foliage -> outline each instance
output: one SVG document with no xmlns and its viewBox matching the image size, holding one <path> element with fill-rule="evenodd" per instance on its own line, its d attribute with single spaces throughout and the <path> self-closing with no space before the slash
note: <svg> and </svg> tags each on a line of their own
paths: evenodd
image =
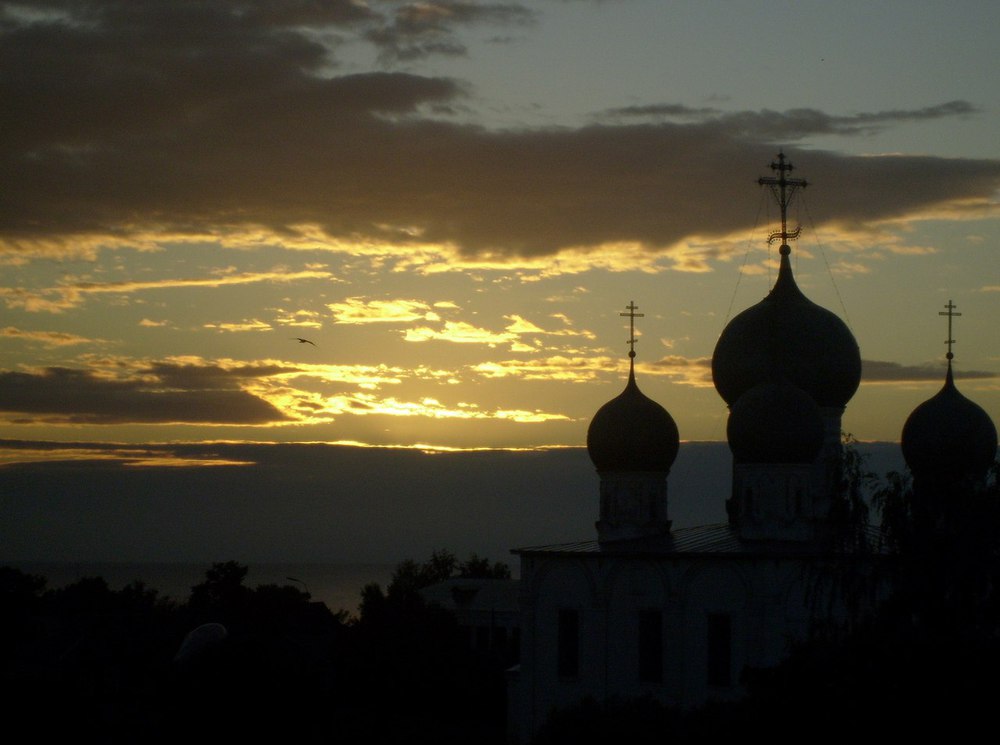
<svg viewBox="0 0 1000 745">
<path fill-rule="evenodd" d="M 869 524 L 870 514 L 868 497 L 876 478 L 875 473 L 869 470 L 866 455 L 860 451 L 856 438 L 850 433 L 842 433 L 842 454 L 840 487 L 832 505 L 830 518 L 838 537 L 851 545 L 859 546 L 864 545 L 866 531 Z"/>
<path fill-rule="evenodd" d="M 506 685 L 503 667 L 495 657 L 473 650 L 451 612 L 424 602 L 419 590 L 453 577 L 479 577 L 510 578 L 510 570 L 501 563 L 492 564 L 473 553 L 464 563 L 448 550 L 438 550 L 425 562 L 406 560 L 398 564 L 385 593 L 375 582 L 362 589 L 359 619 L 351 626 L 354 643 L 350 651 L 339 663 L 356 671 L 337 708 L 354 729 L 348 731 L 355 738 L 383 743 L 412 742 L 414 730 L 422 733 L 422 741 L 440 743 L 475 742 L 479 745 L 502 742 L 506 713 Z M 364 723 L 370 720 L 379 722 L 379 737 L 374 739 Z M 394 713 L 389 719 L 381 715 L 387 708 Z"/>
<path fill-rule="evenodd" d="M 502 562 L 496 562 L 492 564 L 486 557 L 479 557 L 476 553 L 472 553 L 468 559 L 458 567 L 458 575 L 463 578 L 511 579 L 511 571 L 508 565 Z"/>
<path fill-rule="evenodd" d="M 621 698 L 613 697 L 602 703 L 591 697 L 586 697 L 580 703 L 554 712 L 531 740 L 532 745 L 574 745 L 591 742 L 624 743 L 631 745 L 659 745 L 665 742 L 676 743 L 679 730 L 680 712 L 669 708 L 649 697 L 637 698 Z"/>
<path fill-rule="evenodd" d="M 384 594 L 377 582 L 364 586 L 361 594 L 360 613 L 363 620 L 368 615 L 384 612 L 388 602 L 404 606 L 413 606 L 423 604 L 418 592 L 422 589 L 454 577 L 496 579 L 509 579 L 511 575 L 510 567 L 501 562 L 492 563 L 487 559 L 473 552 L 466 561 L 460 563 L 455 554 L 445 549 L 433 551 L 430 558 L 421 563 L 408 558 L 397 565 Z"/>
<path fill-rule="evenodd" d="M 887 553 L 890 591 L 877 611 L 845 637 L 810 640 L 800 645 L 785 662 L 772 670 L 753 671 L 746 682 L 751 695 L 740 706 L 755 717 L 795 713 L 778 719 L 789 737 L 806 725 L 825 732 L 832 740 L 852 737 L 852 723 L 867 721 L 878 725 L 879 731 L 865 728 L 868 736 L 926 736 L 927 722 L 918 714 L 932 711 L 947 719 L 950 738 L 962 740 L 965 733 L 990 725 L 995 672 L 1000 660 L 1000 513 L 1000 463 L 995 463 L 986 480 L 916 481 L 907 473 L 889 472 L 873 491 L 871 504 L 881 520 L 882 549 Z"/>
<path fill-rule="evenodd" d="M 917 482 L 907 476 L 891 472 L 874 497 L 882 516 L 882 532 L 886 544 L 898 558 L 894 580 L 893 612 L 913 628 L 927 634 L 956 634 L 986 638 L 1000 632 L 1000 595 L 1000 463 L 995 461 L 985 479 L 976 481 L 964 480 L 943 483 L 925 479 Z"/>
<path fill-rule="evenodd" d="M 385 611 L 360 620 L 333 613 L 293 586 L 245 586 L 248 567 L 233 561 L 213 564 L 184 604 L 160 599 L 155 590 L 135 582 L 115 592 L 99 577 L 84 578 L 57 590 L 46 590 L 45 579 L 0 566 L 0 695 L 13 721 L 29 722 L 43 740 L 83 739 L 106 743 L 230 742 L 263 740 L 326 743 L 339 740 L 383 743 L 412 742 L 417 731 L 425 740 L 444 744 L 472 741 L 485 745 L 503 743 L 505 691 L 503 671 L 465 646 L 453 617 L 443 610 L 394 600 L 412 594 L 395 591 L 391 601 L 378 590 Z M 436 571 L 460 572 L 463 565 L 441 552 L 416 573 L 426 578 Z M 202 627 L 225 628 L 189 654 L 178 655 L 186 640 Z"/>
</svg>

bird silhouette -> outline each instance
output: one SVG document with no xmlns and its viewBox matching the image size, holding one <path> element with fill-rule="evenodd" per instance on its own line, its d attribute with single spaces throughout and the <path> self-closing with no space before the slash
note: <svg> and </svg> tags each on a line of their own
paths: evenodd
<svg viewBox="0 0 1000 745">
<path fill-rule="evenodd" d="M 315 343 L 307 339 L 302 338 L 298 337 L 293 337 L 293 339 L 298 341 L 299 343 L 310 344 L 316 347 Z"/>
</svg>

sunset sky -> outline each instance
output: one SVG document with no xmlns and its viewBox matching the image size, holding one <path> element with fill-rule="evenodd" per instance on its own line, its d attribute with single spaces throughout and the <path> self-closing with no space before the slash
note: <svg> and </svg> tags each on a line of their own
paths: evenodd
<svg viewBox="0 0 1000 745">
<path fill-rule="evenodd" d="M 803 231 L 791 254 L 800 288 L 846 321 L 860 344 L 864 378 L 844 417 L 844 428 L 863 440 L 897 440 L 907 415 L 943 383 L 948 301 L 955 302 L 955 367 L 959 389 L 1000 422 L 1000 88 L 996 75 L 1000 4 L 993 2 L 664 2 L 660 0 L 538 0 L 511 2 L 26 0 L 0 3 L 0 436 L 7 441 L 0 463 L 76 452 L 141 460 L 142 444 L 213 441 L 352 443 L 450 448 L 510 448 L 582 445 L 591 415 L 624 387 L 628 358 L 626 305 L 636 302 L 638 385 L 673 414 L 684 440 L 724 440 L 727 409 L 711 384 L 710 355 L 727 320 L 764 297 L 775 277 L 778 244 L 766 244 L 779 216 L 768 192 L 756 183 L 780 149 L 808 182 L 789 217 Z"/>
</svg>

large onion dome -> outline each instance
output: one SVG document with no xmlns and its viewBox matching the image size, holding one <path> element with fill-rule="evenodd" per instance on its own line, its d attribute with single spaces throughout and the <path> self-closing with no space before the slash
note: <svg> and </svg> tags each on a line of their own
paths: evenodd
<svg viewBox="0 0 1000 745">
<path fill-rule="evenodd" d="M 675 421 L 663 407 L 642 393 L 635 381 L 634 370 L 630 369 L 627 385 L 620 395 L 603 405 L 597 412 L 590 423 L 587 435 L 587 448 L 591 459 L 598 472 L 668 472 L 677 455 L 679 447 L 679 434 Z"/>
<path fill-rule="evenodd" d="M 810 463 L 815 460 L 823 444 L 824 428 L 821 411 L 813 399 L 802 390 L 788 383 L 763 383 L 748 390 L 732 405 L 727 427 L 727 437 L 736 463 Z"/>
<path fill-rule="evenodd" d="M 953 478 L 983 475 L 994 460 L 998 443 L 997 429 L 987 413 L 979 406 L 961 394 L 955 387 L 950 360 L 945 384 L 937 394 L 921 404 L 910 414 L 903 428 L 901 442 L 904 459 L 914 474 Z"/>
<path fill-rule="evenodd" d="M 712 360 L 713 379 L 716 389 L 730 407 L 747 391 L 758 385 L 780 377 L 806 392 L 821 407 L 844 407 L 860 384 L 861 368 L 860 353 L 856 340 L 844 322 L 833 313 L 810 301 L 799 289 L 794 279 L 789 259 L 790 247 L 781 245 L 781 263 L 776 283 L 766 298 L 738 315 L 726 326 L 717 343 Z"/>
</svg>

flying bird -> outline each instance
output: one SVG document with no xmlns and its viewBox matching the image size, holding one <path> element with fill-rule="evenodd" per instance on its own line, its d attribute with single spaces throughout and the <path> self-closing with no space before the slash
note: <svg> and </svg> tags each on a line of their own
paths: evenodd
<svg viewBox="0 0 1000 745">
<path fill-rule="evenodd" d="M 316 347 L 315 343 L 307 339 L 297 337 L 293 337 L 293 339 L 297 340 L 299 343 L 310 344 Z"/>
</svg>

